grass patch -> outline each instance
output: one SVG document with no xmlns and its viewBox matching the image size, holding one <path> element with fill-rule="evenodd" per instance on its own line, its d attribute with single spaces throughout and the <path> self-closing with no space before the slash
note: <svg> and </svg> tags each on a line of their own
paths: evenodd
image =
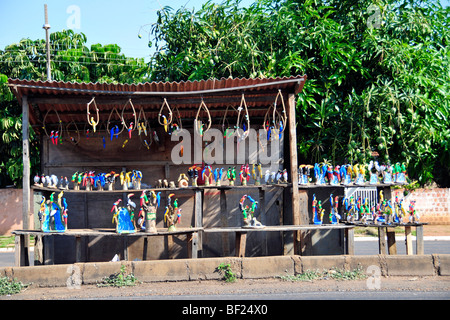
<svg viewBox="0 0 450 320">
<path fill-rule="evenodd" d="M 22 282 L 16 281 L 16 279 L 11 280 L 7 277 L 0 277 L 0 296 L 5 295 L 11 295 L 19 293 L 25 288 L 28 287 L 28 284 L 23 284 Z"/>
<path fill-rule="evenodd" d="M 325 280 L 331 279 L 334 280 L 356 280 L 368 278 L 367 277 L 362 268 L 358 268 L 353 270 L 345 270 L 337 268 L 331 268 L 333 269 L 320 271 L 318 270 L 307 270 L 303 273 L 297 274 L 298 275 L 293 275 L 279 276 L 280 279 L 287 281 L 302 281 Z"/>
<path fill-rule="evenodd" d="M 102 282 L 97 284 L 98 287 L 113 287 L 134 286 L 141 282 L 132 274 L 126 274 L 126 267 L 122 264 L 120 272 L 114 274 L 109 276 L 102 279 Z"/>
<path fill-rule="evenodd" d="M 13 236 L 0 236 L 0 248 L 13 248 L 15 245 L 15 237 Z"/>
<path fill-rule="evenodd" d="M 378 228 L 374 227 L 356 227 L 358 228 L 354 228 L 354 232 L 355 236 L 361 236 L 378 237 Z M 404 227 L 393 227 L 394 229 L 395 234 L 401 235 L 405 235 Z M 415 230 L 411 230 L 411 234 L 412 236 L 416 236 L 416 232 Z"/>
<path fill-rule="evenodd" d="M 223 276 L 223 280 L 224 280 L 227 282 L 235 282 L 237 278 L 235 274 L 232 270 L 230 264 L 221 263 L 216 269 L 216 270 L 219 274 Z"/>
</svg>

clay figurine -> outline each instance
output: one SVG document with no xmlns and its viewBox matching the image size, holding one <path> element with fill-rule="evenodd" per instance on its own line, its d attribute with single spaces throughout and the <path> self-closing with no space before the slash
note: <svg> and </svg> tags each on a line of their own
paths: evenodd
<svg viewBox="0 0 450 320">
<path fill-rule="evenodd" d="M 134 220 L 134 209 L 136 208 L 136 204 L 130 199 L 134 194 L 128 194 L 128 201 L 126 207 L 120 207 L 119 205 L 122 199 L 118 199 L 113 205 L 111 212 L 113 212 L 114 210 L 112 222 L 116 224 L 116 233 L 132 233 L 136 232 L 136 228 Z"/>
<path fill-rule="evenodd" d="M 244 223 L 243 228 L 261 228 L 265 226 L 259 222 L 254 216 L 255 211 L 257 207 L 257 201 L 256 201 L 248 195 L 245 195 L 240 199 L 239 204 L 239 208 L 243 216 L 243 221 Z M 250 208 L 246 205 L 244 203 L 246 199 L 250 200 L 252 204 Z"/>
</svg>

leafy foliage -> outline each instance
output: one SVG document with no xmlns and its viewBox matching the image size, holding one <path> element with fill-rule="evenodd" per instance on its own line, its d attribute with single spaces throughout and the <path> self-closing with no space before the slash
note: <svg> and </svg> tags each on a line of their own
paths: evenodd
<svg viewBox="0 0 450 320">
<path fill-rule="evenodd" d="M 0 51 L 0 186 L 12 184 L 20 187 L 22 183 L 23 170 L 22 153 L 22 126 L 21 107 L 9 89 L 6 84 L 8 78 L 15 78 L 31 80 L 46 80 L 46 48 L 44 40 L 38 40 L 22 39 L 19 43 L 11 44 Z M 129 83 L 145 81 L 148 71 L 148 65 L 144 63 L 143 59 L 128 58 L 123 55 L 119 46 L 115 44 L 106 45 L 96 44 L 92 45 L 90 49 L 86 47 L 87 37 L 82 33 L 74 33 L 71 29 L 50 33 L 51 70 L 52 80 L 61 81 L 88 82 Z M 32 172 L 40 172 L 39 140 L 30 126 L 30 156 Z"/>
<path fill-rule="evenodd" d="M 197 13 L 183 8 L 176 11 L 169 7 L 162 8 L 158 13 L 158 19 L 151 31 L 157 51 L 151 62 L 151 80 L 174 81 L 229 77 L 265 77 L 307 74 L 309 78 L 297 99 L 298 147 L 300 162 L 310 163 L 330 159 L 335 165 L 347 162 L 367 162 L 377 153 L 381 162 L 406 161 L 411 178 L 417 179 L 421 185 L 434 181 L 443 186 L 450 186 L 450 149 L 449 85 L 450 81 L 449 50 L 449 8 L 442 8 L 439 1 L 385 0 L 373 1 L 303 0 L 261 0 L 246 8 L 239 8 L 239 1 L 228 0 L 219 5 L 207 1 Z"/>
</svg>

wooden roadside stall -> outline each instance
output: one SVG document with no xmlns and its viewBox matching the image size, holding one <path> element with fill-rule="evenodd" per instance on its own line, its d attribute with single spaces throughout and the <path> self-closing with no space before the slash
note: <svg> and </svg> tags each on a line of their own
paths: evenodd
<svg viewBox="0 0 450 320">
<path fill-rule="evenodd" d="M 297 171 L 297 135 L 300 131 L 295 124 L 295 97 L 303 88 L 307 76 L 294 76 L 287 78 L 245 79 L 212 79 L 207 81 L 128 84 L 81 83 L 9 79 L 9 87 L 22 105 L 23 117 L 23 230 L 16 231 L 18 252 L 17 264 L 27 264 L 28 235 L 34 235 L 36 243 L 35 264 L 54 263 L 72 263 L 76 261 L 110 261 L 116 253 L 123 259 L 133 260 L 238 255 L 269 255 L 301 253 L 309 244 L 302 239 L 302 232 L 309 223 L 307 200 L 299 195 Z M 142 191 L 148 189 L 160 193 L 161 204 L 156 214 L 157 233 L 150 234 L 138 229 L 134 234 L 114 234 L 111 208 L 117 200 L 126 201 L 129 196 L 137 204 Z M 68 205 L 68 231 L 60 234 L 40 232 L 38 216 L 41 198 L 60 193 L 58 187 L 65 188 L 65 176 L 69 180 L 68 187 L 64 192 Z M 75 191 L 71 178 L 75 172 L 116 173 L 139 171 L 142 175 L 141 186 L 129 186 L 126 191 L 117 180 L 114 190 L 85 190 L 84 186 Z M 266 154 L 260 171 L 264 175 L 274 162 L 277 170 L 287 169 L 288 181 L 266 183 L 262 176 L 259 186 L 253 175 L 244 186 L 238 174 L 242 165 L 249 164 L 250 168 L 261 161 L 261 152 Z M 274 229 L 232 233 L 244 225 L 238 202 L 244 194 L 258 200 L 257 218 L 265 227 L 278 226 Z M 40 137 L 41 172 L 30 172 L 29 124 Z M 167 203 L 176 198 L 181 210 L 181 217 L 176 233 L 169 233 L 165 224 L 164 208 Z M 179 187 L 178 182 L 181 174 L 186 174 L 194 164 L 200 169 L 197 186 Z M 200 176 L 207 164 L 212 170 L 224 168 L 220 187 L 216 186 L 212 177 L 210 186 L 204 184 L 207 177 Z M 36 175 L 55 176 L 61 180 L 56 187 L 34 185 L 33 179 Z M 268 132 L 270 122 L 277 124 L 281 118 L 283 127 L 280 134 Z M 234 167 L 237 173 L 234 186 L 226 177 L 228 169 Z M 180 128 L 188 132 L 181 139 L 177 133 Z M 278 152 L 273 152 L 274 141 L 280 145 Z M 247 244 L 246 252 L 242 253 L 242 241 Z M 259 146 L 247 143 L 253 137 Z M 29 213 L 34 213 L 34 221 L 28 221 Z M 275 153 L 276 159 L 270 158 L 269 153 Z M 139 205 L 135 212 L 137 222 Z M 210 132 L 221 132 L 219 136 Z M 341 225 L 342 230 L 350 227 Z M 264 149 L 264 137 L 267 143 Z"/>
</svg>

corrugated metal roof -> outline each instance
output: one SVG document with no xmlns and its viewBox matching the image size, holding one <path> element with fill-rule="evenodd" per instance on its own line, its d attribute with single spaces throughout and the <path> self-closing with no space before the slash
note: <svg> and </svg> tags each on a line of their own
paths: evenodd
<svg viewBox="0 0 450 320">
<path fill-rule="evenodd" d="M 14 79 L 8 79 L 9 86 L 20 102 L 23 96 L 27 96 L 30 107 L 30 123 L 36 126 L 41 125 L 45 117 L 45 124 L 57 123 L 61 121 L 66 124 L 72 121 L 80 123 L 86 122 L 87 110 L 87 104 L 94 98 L 100 114 L 100 122 L 106 122 L 114 107 L 121 113 L 125 106 L 124 114 L 132 114 L 132 107 L 127 103 L 130 98 L 137 113 L 141 108 L 145 113 L 146 117 L 150 119 L 156 119 L 165 97 L 171 108 L 177 108 L 183 119 L 194 119 L 202 99 L 208 107 L 212 117 L 223 117 L 224 111 L 228 106 L 238 107 L 243 93 L 251 116 L 264 116 L 267 108 L 274 103 L 278 92 L 280 89 L 286 104 L 288 93 L 297 93 L 301 91 L 306 80 L 306 76 L 294 76 L 280 78 L 250 79 L 243 78 L 233 79 L 215 79 L 198 81 L 176 82 L 159 82 L 132 84 L 85 83 L 49 81 L 34 81 Z M 91 108 L 91 114 L 95 109 Z"/>
</svg>

